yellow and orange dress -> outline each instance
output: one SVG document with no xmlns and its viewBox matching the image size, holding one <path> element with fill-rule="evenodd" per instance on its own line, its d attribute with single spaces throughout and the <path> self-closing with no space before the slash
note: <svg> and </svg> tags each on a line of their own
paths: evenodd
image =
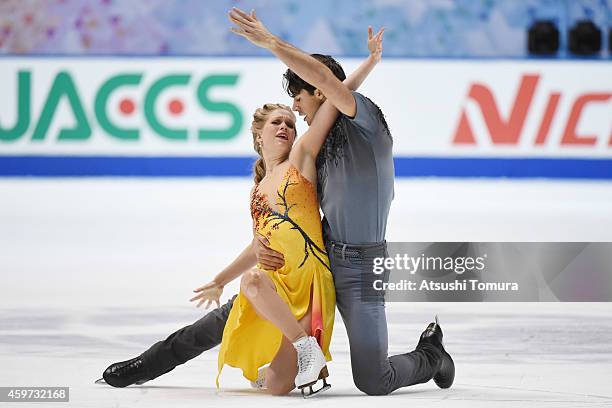
<svg viewBox="0 0 612 408">
<path fill-rule="evenodd" d="M 268 238 L 271 248 L 284 255 L 284 266 L 274 271 L 269 271 L 258 265 L 273 281 L 277 292 L 298 320 L 303 317 L 311 305 L 312 319 L 312 334 L 317 340 L 327 360 L 331 360 L 329 349 L 335 314 L 335 289 L 327 255 L 325 251 L 316 188 L 310 181 L 303 177 L 295 166 L 290 165 L 280 184 L 275 199 L 266 197 L 255 189 L 251 199 L 251 212 L 257 232 Z M 277 353 L 283 336 L 280 330 L 268 321 L 260 318 L 246 297 L 241 292 L 235 300 L 225 327 L 218 359 L 218 370 L 217 383 L 224 364 L 241 369 L 245 378 L 251 381 L 256 381 L 259 368 L 271 362 Z M 277 205 L 270 207 L 269 200 Z"/>
</svg>

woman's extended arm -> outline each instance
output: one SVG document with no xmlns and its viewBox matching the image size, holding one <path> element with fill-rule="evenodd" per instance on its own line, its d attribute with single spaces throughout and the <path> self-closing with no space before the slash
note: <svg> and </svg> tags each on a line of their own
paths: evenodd
<svg viewBox="0 0 612 408">
<path fill-rule="evenodd" d="M 350 90 L 354 91 L 358 89 L 366 78 L 371 72 L 378 62 L 380 62 L 382 54 L 382 39 L 384 32 L 384 27 L 380 29 L 378 33 L 373 37 L 371 25 L 368 29 L 368 47 L 370 54 L 367 59 L 362 62 L 360 66 L 347 77 L 343 82 Z"/>
<path fill-rule="evenodd" d="M 243 274 L 246 271 L 254 267 L 257 261 L 252 242 L 238 255 L 238 257 L 231 263 L 218 274 L 217 274 L 213 280 L 219 285 L 224 286 Z"/>
<path fill-rule="evenodd" d="M 338 115 L 338 111 L 334 105 L 327 99 L 320 107 L 313 119 L 312 123 L 308 130 L 299 140 L 296 144 L 296 153 L 300 150 L 307 154 L 312 158 L 316 158 L 328 134 Z M 375 36 L 372 35 L 372 28 L 368 26 L 368 47 L 370 54 L 364 62 L 353 72 L 347 77 L 343 83 L 351 90 L 356 90 L 360 86 L 376 65 L 381 60 L 382 52 L 382 39 L 384 32 L 384 28 L 381 28 Z"/>
<path fill-rule="evenodd" d="M 220 299 L 224 286 L 235 279 L 240 276 L 246 271 L 255 266 L 257 261 L 254 248 L 252 242 L 238 255 L 238 257 L 218 274 L 215 277 L 211 282 L 194 290 L 198 294 L 189 300 L 194 301 L 200 300 L 196 307 L 201 306 L 204 302 L 208 302 L 205 307 L 208 308 L 213 301 L 220 307 Z"/>
</svg>

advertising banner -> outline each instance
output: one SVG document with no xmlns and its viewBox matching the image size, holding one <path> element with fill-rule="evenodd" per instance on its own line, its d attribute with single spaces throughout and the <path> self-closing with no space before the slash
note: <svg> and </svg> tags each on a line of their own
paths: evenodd
<svg viewBox="0 0 612 408">
<path fill-rule="evenodd" d="M 2 89 L 0 96 L 0 175 L 80 176 L 129 175 L 247 175 L 254 155 L 250 131 L 251 115 L 255 108 L 267 102 L 292 103 L 282 87 L 283 64 L 271 58 L 4 58 L 0 62 Z M 380 64 L 359 90 L 376 102 L 385 113 L 394 138 L 394 152 L 397 176 L 612 178 L 612 65 L 606 62 L 554 61 L 502 61 L 402 60 L 390 59 Z M 341 60 L 348 73 L 359 64 L 359 59 Z M 306 132 L 306 124 L 299 122 L 299 134 Z"/>
</svg>

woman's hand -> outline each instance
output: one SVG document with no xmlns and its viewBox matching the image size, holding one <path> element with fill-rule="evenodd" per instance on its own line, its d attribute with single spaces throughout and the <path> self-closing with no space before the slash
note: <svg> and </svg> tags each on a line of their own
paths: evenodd
<svg viewBox="0 0 612 408">
<path fill-rule="evenodd" d="M 373 58 L 376 63 L 380 62 L 382 55 L 382 39 L 384 32 L 384 27 L 382 27 L 374 37 L 373 32 L 371 25 L 368 28 L 368 40 L 367 44 L 370 52 L 370 56 Z"/>
<path fill-rule="evenodd" d="M 208 302 L 207 303 L 204 308 L 208 309 L 213 301 L 217 304 L 218 308 L 220 305 L 220 298 L 223 291 L 224 286 L 219 284 L 214 280 L 209 283 L 194 290 L 195 293 L 199 293 L 196 296 L 190 299 L 190 303 L 194 301 L 199 300 L 199 302 L 196 307 L 200 307 L 204 302 Z"/>
</svg>

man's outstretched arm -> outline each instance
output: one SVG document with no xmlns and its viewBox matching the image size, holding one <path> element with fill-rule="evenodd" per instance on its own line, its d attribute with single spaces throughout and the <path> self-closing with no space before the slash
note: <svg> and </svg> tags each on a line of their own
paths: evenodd
<svg viewBox="0 0 612 408">
<path fill-rule="evenodd" d="M 320 90 L 331 103 L 341 112 L 350 117 L 354 117 L 356 112 L 356 103 L 351 92 L 326 66 L 309 55 L 272 34 L 267 29 L 257 18 L 254 11 L 249 14 L 234 7 L 229 14 L 230 21 L 236 25 L 231 31 L 244 37 L 256 45 L 267 49 L 275 55 L 302 79 Z"/>
</svg>

